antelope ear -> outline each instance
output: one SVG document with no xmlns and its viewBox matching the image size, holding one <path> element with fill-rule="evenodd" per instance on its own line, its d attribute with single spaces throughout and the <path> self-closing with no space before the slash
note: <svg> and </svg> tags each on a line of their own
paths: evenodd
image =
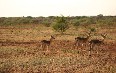
<svg viewBox="0 0 116 73">
<path fill-rule="evenodd" d="M 52 36 L 51 34 L 51 38 L 55 38 Z"/>
<path fill-rule="evenodd" d="M 108 35 L 104 33 L 105 34 L 101 34 L 101 36 L 106 37 Z"/>
</svg>

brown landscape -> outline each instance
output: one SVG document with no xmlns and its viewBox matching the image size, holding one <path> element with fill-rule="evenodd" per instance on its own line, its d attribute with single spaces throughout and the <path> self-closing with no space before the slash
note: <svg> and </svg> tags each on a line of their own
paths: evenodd
<svg viewBox="0 0 116 73">
<path fill-rule="evenodd" d="M 98 26 L 94 24 L 92 25 L 86 26 L 88 27 L 92 27 L 96 28 L 97 32 L 92 32 L 89 34 L 89 29 L 82 25 L 77 29 L 74 27 L 70 26 L 70 27 L 64 34 L 60 34 L 59 32 L 54 31 L 52 27 L 48 27 L 44 26 L 41 23 L 40 25 L 34 24 L 27 24 L 23 25 L 19 25 L 5 26 L 0 26 L 0 73 L 116 73 L 116 27 L 114 26 Z M 87 39 L 83 41 L 77 39 L 76 37 L 83 36 Z M 98 40 L 98 44 L 96 44 L 94 39 Z M 50 40 L 51 36 L 55 39 Z M 105 35 L 105 38 L 101 36 L 101 35 Z M 86 37 L 90 35 L 88 39 Z"/>
</svg>

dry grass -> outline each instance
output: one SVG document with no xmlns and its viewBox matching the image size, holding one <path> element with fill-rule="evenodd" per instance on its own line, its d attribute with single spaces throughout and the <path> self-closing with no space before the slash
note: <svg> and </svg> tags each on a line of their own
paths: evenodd
<svg viewBox="0 0 116 73">
<path fill-rule="evenodd" d="M 55 32 L 49 27 L 47 28 L 40 25 L 33 25 L 35 26 L 30 25 L 26 25 L 22 27 L 20 26 L 16 26 L 8 27 L 7 29 L 3 29 L 3 27 L 0 27 L 0 51 L 0 73 L 116 73 L 116 53 L 115 55 L 116 49 L 116 45 L 115 40 L 116 42 L 115 36 L 116 38 L 115 32 L 116 34 L 115 29 L 104 29 L 102 33 L 107 32 L 108 35 L 105 42 L 108 42 L 104 44 L 106 45 L 95 46 L 93 50 L 92 49 L 91 57 L 89 57 L 89 46 L 84 46 L 80 48 L 75 48 L 75 50 L 73 46 L 74 42 L 74 38 L 80 34 L 80 33 L 84 34 L 85 33 L 83 29 L 77 31 L 72 28 L 66 31 L 65 35 L 60 35 L 56 32 Z M 46 51 L 46 48 L 44 49 L 40 47 L 41 43 L 40 44 L 40 40 L 44 39 L 49 40 L 50 36 L 50 35 L 53 35 L 57 38 L 53 42 L 49 48 L 49 51 Z M 101 33 L 99 29 L 98 34 Z M 16 27 L 12 29 L 11 30 L 12 27 Z M 112 45 L 112 41 L 114 42 Z M 7 43 L 2 43 L 5 42 Z M 16 43 L 11 43 L 14 42 Z"/>
</svg>

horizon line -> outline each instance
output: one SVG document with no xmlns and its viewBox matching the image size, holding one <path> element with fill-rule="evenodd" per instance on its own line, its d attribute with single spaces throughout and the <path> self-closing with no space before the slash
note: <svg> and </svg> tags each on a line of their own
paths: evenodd
<svg viewBox="0 0 116 73">
<path fill-rule="evenodd" d="M 51 17 L 54 16 L 52 17 L 62 16 L 60 15 L 56 15 L 44 16 L 32 16 L 31 15 L 27 16 L 0 16 L 1 17 L 29 17 L 29 16 L 31 17 Z M 96 15 L 76 15 L 69 16 L 71 15 L 67 16 L 63 15 L 65 17 L 78 17 L 79 16 L 79 17 L 83 16 L 90 17 L 94 16 L 98 16 L 100 14 Z M 105 16 L 116 16 L 116 15 L 102 15 Z"/>
</svg>

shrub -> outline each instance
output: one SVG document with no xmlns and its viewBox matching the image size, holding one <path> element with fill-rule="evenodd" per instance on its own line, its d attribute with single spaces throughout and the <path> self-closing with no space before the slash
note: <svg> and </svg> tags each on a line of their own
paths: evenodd
<svg viewBox="0 0 116 73">
<path fill-rule="evenodd" d="M 52 24 L 48 21 L 44 21 L 43 24 L 44 26 L 49 27 L 50 27 L 50 24 Z"/>
<path fill-rule="evenodd" d="M 53 25 L 53 29 L 56 31 L 60 32 L 62 34 L 69 28 L 68 23 L 67 25 L 66 20 L 64 16 L 60 17 L 57 17 L 57 22 Z"/>
<path fill-rule="evenodd" d="M 54 25 L 53 28 L 55 30 L 61 33 L 62 34 L 69 28 L 67 24 L 63 23 L 58 24 L 60 23 L 58 23 Z"/>
<path fill-rule="evenodd" d="M 79 21 L 76 21 L 73 25 L 77 27 L 81 24 L 80 23 Z"/>
</svg>

